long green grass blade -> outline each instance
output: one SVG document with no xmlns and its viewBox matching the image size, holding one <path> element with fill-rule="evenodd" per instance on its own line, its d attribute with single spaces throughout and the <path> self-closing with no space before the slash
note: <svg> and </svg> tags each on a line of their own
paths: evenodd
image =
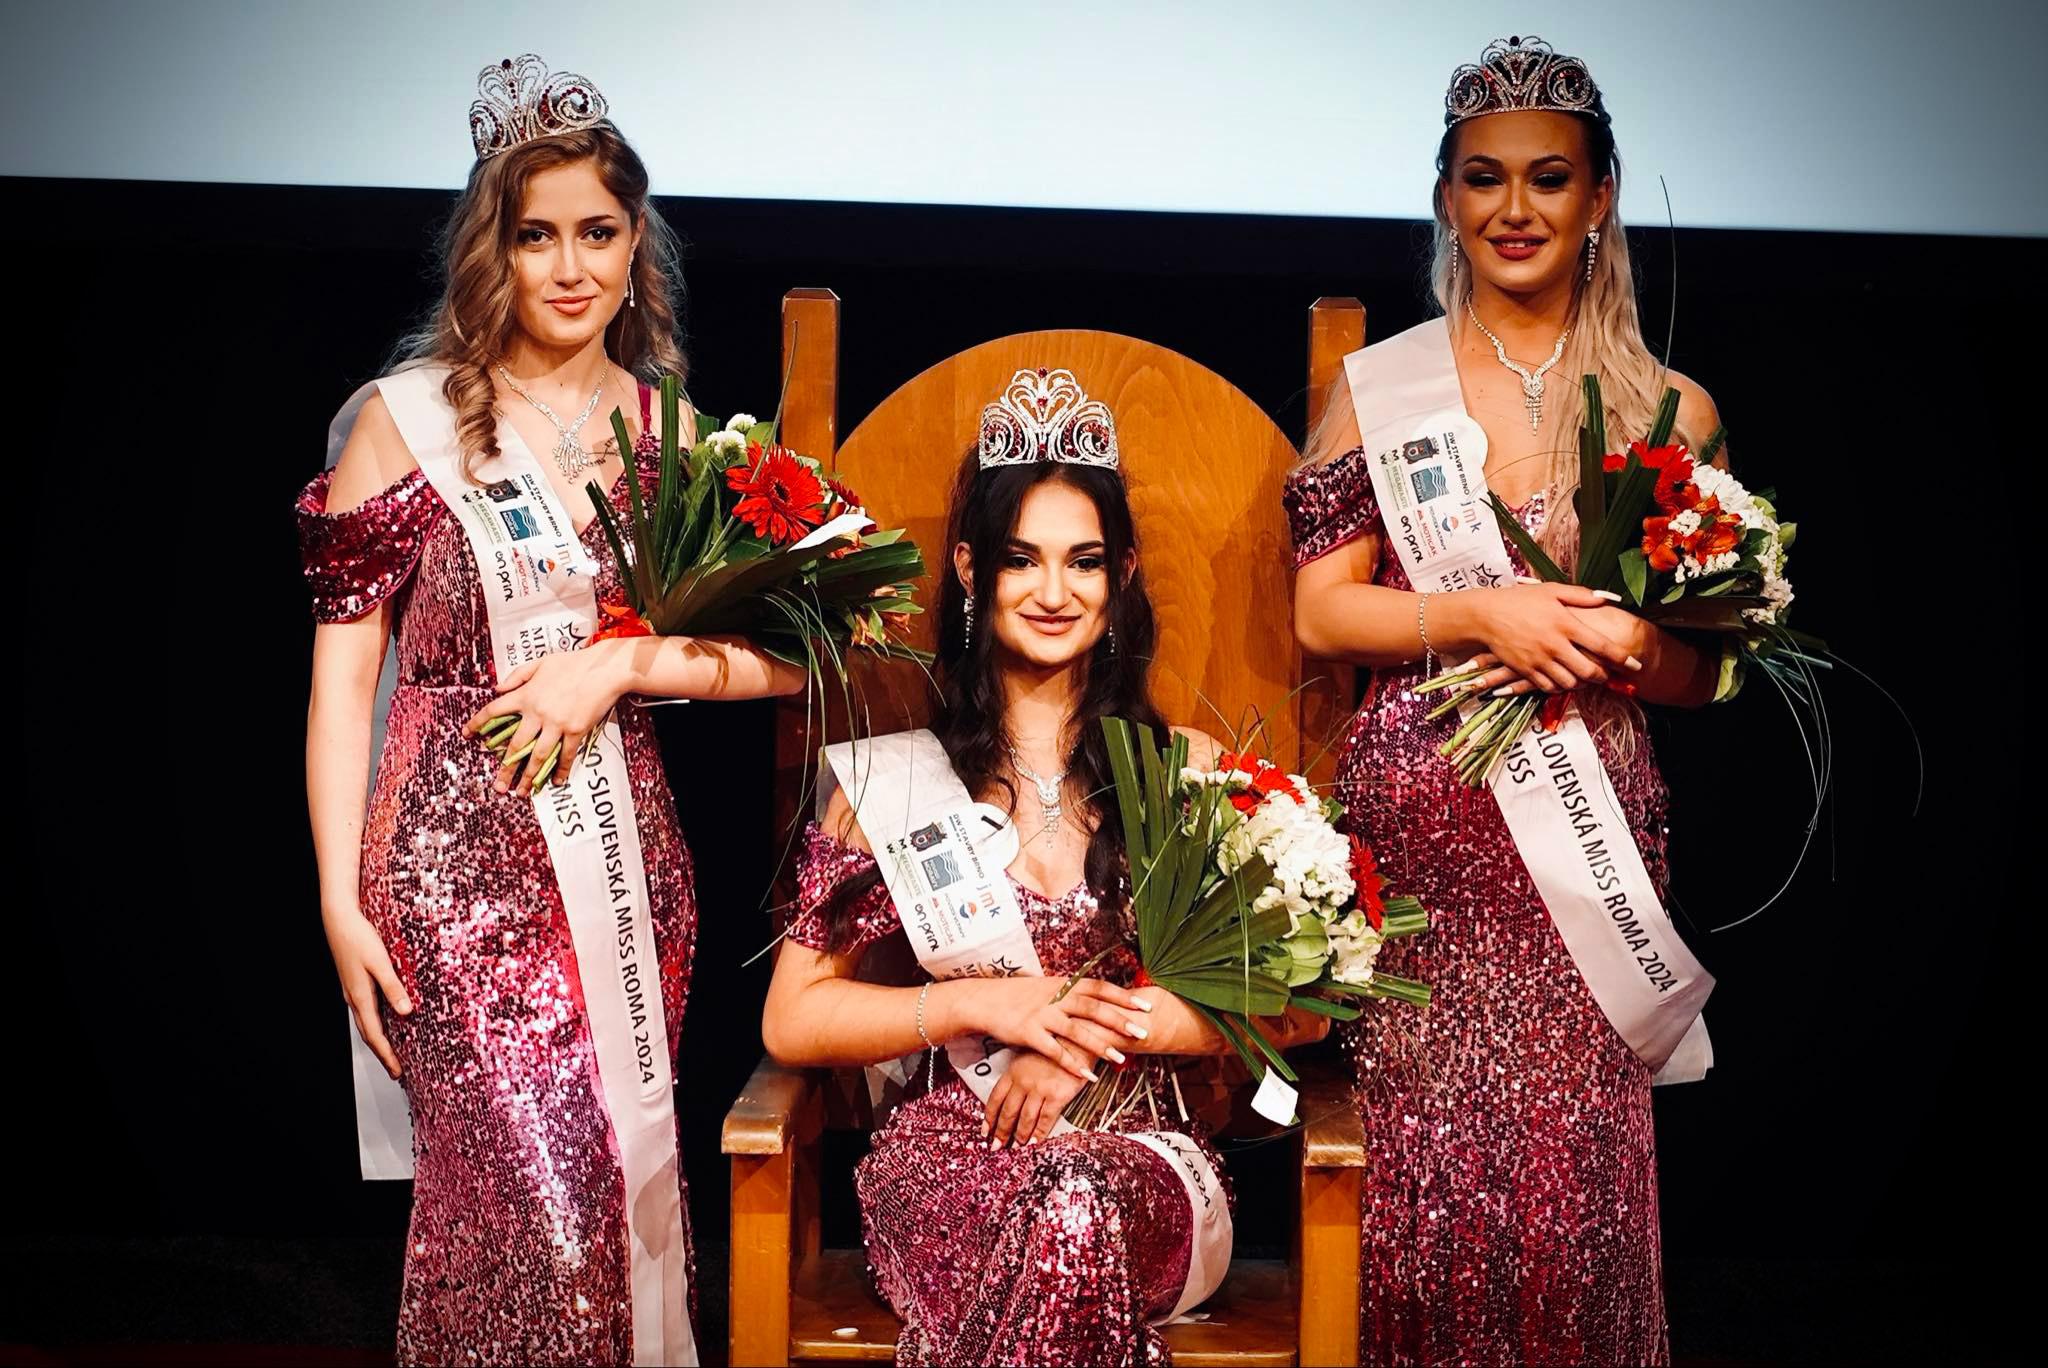
<svg viewBox="0 0 2048 1368">
<path fill-rule="evenodd" d="M 1524 560 L 1541 579 L 1554 583 L 1569 582 L 1564 573 L 1522 526 L 1512 511 L 1498 495 L 1489 492 L 1489 500 L 1502 532 L 1521 554 Z"/>
</svg>

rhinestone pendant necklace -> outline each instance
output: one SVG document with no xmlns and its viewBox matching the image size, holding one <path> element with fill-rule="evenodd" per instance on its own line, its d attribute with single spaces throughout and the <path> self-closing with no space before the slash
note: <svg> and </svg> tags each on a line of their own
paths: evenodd
<svg viewBox="0 0 2048 1368">
<path fill-rule="evenodd" d="M 586 471 L 601 464 L 601 460 L 583 447 L 576 435 L 592 416 L 610 375 L 610 363 L 606 357 L 597 386 L 576 421 L 565 426 L 550 407 L 532 394 L 511 375 L 502 364 L 497 367 L 498 374 L 511 389 L 546 418 L 557 431 L 558 440 L 551 452 L 564 477 L 572 480 Z"/>
<path fill-rule="evenodd" d="M 1063 812 L 1063 783 L 1069 771 L 1063 769 L 1053 777 L 1042 777 L 1033 772 L 1024 762 L 1018 751 L 1012 746 L 1011 755 L 1013 767 L 1019 776 L 1034 784 L 1042 811 L 1043 824 L 1042 835 L 1049 841 L 1056 832 Z"/>
<path fill-rule="evenodd" d="M 1478 317 L 1468 296 L 1465 309 L 1471 321 L 1492 344 L 1500 363 L 1520 377 L 1532 434 L 1540 428 L 1546 374 L 1558 363 L 1571 332 L 1569 327 L 1562 331 L 1548 360 L 1532 371 L 1508 357 L 1501 341 Z"/>
</svg>

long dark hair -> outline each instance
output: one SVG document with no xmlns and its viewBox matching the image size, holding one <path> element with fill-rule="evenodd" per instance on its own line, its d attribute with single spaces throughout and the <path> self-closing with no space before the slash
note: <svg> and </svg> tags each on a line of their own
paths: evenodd
<svg viewBox="0 0 2048 1368">
<path fill-rule="evenodd" d="M 1009 770 L 1010 745 L 994 637 L 984 611 L 968 632 L 967 590 L 951 570 L 951 548 L 965 542 L 973 563 L 973 596 L 979 604 L 993 604 L 996 585 L 1025 497 L 1041 484 L 1064 484 L 1091 499 L 1101 523 L 1110 584 L 1106 613 L 1109 629 L 1090 652 L 1072 721 L 1077 743 L 1067 762 L 1070 781 L 1086 796 L 1094 826 L 1084 865 L 1084 880 L 1105 915 L 1118 911 L 1123 899 L 1123 840 L 1104 803 L 1113 782 L 1100 720 L 1111 715 L 1150 728 L 1162 741 L 1166 730 L 1149 693 L 1147 676 L 1156 641 L 1155 619 L 1143 576 L 1126 486 L 1118 469 L 1048 461 L 980 470 L 977 451 L 969 449 L 955 478 L 947 522 L 937 608 L 935 677 L 939 699 L 930 725 L 968 791 L 980 798 L 1000 790 L 1009 805 L 1017 798 Z M 881 880 L 873 869 L 835 889 L 822 908 L 834 950 L 852 943 L 854 908 Z"/>
</svg>

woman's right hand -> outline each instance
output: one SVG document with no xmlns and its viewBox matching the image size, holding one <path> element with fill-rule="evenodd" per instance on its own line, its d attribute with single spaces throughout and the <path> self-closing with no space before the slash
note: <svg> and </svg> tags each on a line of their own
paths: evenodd
<svg viewBox="0 0 2048 1368">
<path fill-rule="evenodd" d="M 380 993 L 398 1015 L 409 1015 L 414 1006 L 398 978 L 383 941 L 369 921 L 356 909 L 323 914 L 323 922 L 344 995 L 352 1010 L 359 1033 L 394 1080 L 401 1074 L 398 1059 L 383 1029 L 377 1002 Z"/>
<path fill-rule="evenodd" d="M 1484 645 L 1484 655 L 1479 662 L 1490 670 L 1481 687 L 1492 688 L 1520 676 L 1545 692 L 1561 692 L 1609 680 L 1609 665 L 1624 677 L 1641 669 L 1641 664 L 1627 649 L 1591 624 L 1583 609 L 1611 606 L 1614 597 L 1573 584 L 1521 583 L 1485 591 L 1432 597 L 1430 608 L 1443 601 L 1476 614 L 1468 635 Z"/>
<path fill-rule="evenodd" d="M 1144 1040 L 1150 1032 L 1143 1019 L 1152 1004 L 1137 993 L 1093 978 L 1077 979 L 1064 994 L 1065 979 L 1039 976 L 964 979 L 962 1014 L 970 1029 L 1003 1042 L 1037 1051 L 1081 1080 L 1094 1081 L 1093 1060 L 1124 1061 L 1119 1043 Z"/>
</svg>

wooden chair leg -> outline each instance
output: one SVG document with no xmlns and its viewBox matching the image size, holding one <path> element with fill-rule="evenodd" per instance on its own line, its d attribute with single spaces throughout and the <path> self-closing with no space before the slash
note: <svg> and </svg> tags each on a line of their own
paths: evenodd
<svg viewBox="0 0 2048 1368">
<path fill-rule="evenodd" d="M 1351 1096 L 1349 1078 L 1324 1076 L 1306 1081 L 1299 1106 L 1304 1119 L 1296 1239 L 1293 1253 L 1298 1313 L 1298 1363 L 1349 1367 L 1359 1363 L 1361 1324 L 1361 1196 L 1366 1160 L 1362 1122 Z"/>
<path fill-rule="evenodd" d="M 787 1365 L 791 1346 L 791 1288 L 805 1259 L 817 1254 L 819 1243 L 816 1148 L 822 1117 L 821 1093 L 814 1078 L 764 1059 L 727 1115 L 723 1131 L 723 1149 L 731 1159 L 731 1215 L 729 1305 L 729 1362 L 734 1365 Z"/>
</svg>

